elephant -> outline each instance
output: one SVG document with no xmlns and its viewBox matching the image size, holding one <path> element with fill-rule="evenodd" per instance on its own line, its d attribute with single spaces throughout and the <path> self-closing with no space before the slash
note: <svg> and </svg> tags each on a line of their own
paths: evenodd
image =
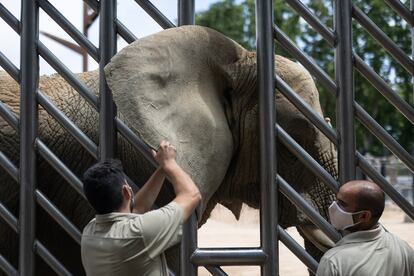
<svg viewBox="0 0 414 276">
<path fill-rule="evenodd" d="M 200 226 L 207 220 L 211 212 L 218 203 L 225 205 L 238 219 L 243 203 L 255 208 L 260 207 L 258 113 L 258 103 L 256 53 L 248 51 L 234 41 L 211 29 L 199 26 L 184 26 L 166 30 L 137 40 L 117 53 L 105 68 L 105 78 L 117 108 L 117 116 L 128 125 L 135 134 L 154 148 L 161 139 L 169 139 L 177 148 L 178 162 L 191 176 L 200 189 L 203 199 L 197 211 Z M 337 177 L 336 151 L 332 143 L 276 89 L 276 121 L 314 158 L 333 176 Z M 56 75 L 39 77 L 39 89 L 95 143 L 99 143 L 98 114 L 94 108 L 60 76 Z M 37 155 L 37 188 L 49 198 L 78 229 L 82 229 L 94 215 L 92 208 L 48 163 L 45 159 Z M 328 207 L 335 198 L 334 193 L 315 176 L 285 147 L 277 140 L 277 172 L 324 217 L 328 218 Z M 38 115 L 39 138 L 50 148 L 75 175 L 81 176 L 84 170 L 96 161 L 43 107 L 39 106 Z M 36 238 L 70 271 L 76 275 L 84 275 L 80 260 L 80 248 L 41 207 L 36 206 Z M 282 194 L 278 201 L 278 222 L 284 228 L 296 226 L 305 238 L 305 247 L 316 259 L 320 258 L 323 249 L 332 243 L 312 226 L 304 214 L 296 209 Z M 275 55 L 275 71 L 319 115 L 323 116 L 319 101 L 319 95 L 312 77 L 302 66 L 287 58 Z M 154 168 L 139 151 L 118 134 L 116 158 L 122 161 L 126 173 L 133 183 L 144 183 Z M 19 137 L 17 132 L 0 117 L 0 149 L 15 165 L 19 164 Z M 0 168 L 0 200 L 14 215 L 18 216 L 19 187 L 5 171 Z M 4 72 L 0 72 L 0 100 L 19 116 L 19 85 Z M 18 255 L 17 246 L 18 236 L 0 219 L 0 253 L 16 266 Z M 98 70 L 76 74 L 78 78 L 94 93 L 98 96 L 99 84 Z M 165 185 L 157 201 L 160 206 L 172 199 L 173 195 L 169 186 Z M 53 273 L 42 260 L 37 257 L 37 275 L 48 275 Z M 172 269 L 177 270 L 175 259 L 177 252 L 173 248 L 169 261 Z"/>
</svg>

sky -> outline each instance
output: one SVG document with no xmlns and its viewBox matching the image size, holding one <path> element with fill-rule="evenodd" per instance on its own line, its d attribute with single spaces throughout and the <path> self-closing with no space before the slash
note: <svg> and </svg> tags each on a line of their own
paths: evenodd
<svg viewBox="0 0 414 276">
<path fill-rule="evenodd" d="M 118 0 L 117 15 L 119 20 L 125 25 L 139 38 L 163 30 L 151 17 L 146 14 L 134 0 Z M 0 52 L 6 55 L 18 68 L 20 61 L 19 55 L 20 49 L 20 38 L 0 17 Z M 64 47 L 41 34 L 40 39 L 65 65 L 75 73 L 82 71 L 82 59 L 80 55 Z M 82 6 L 83 0 L 49 0 L 72 24 L 80 30 L 82 30 L 82 19 L 83 15 Z M 62 29 L 44 12 L 40 8 L 39 19 L 39 27 L 40 31 L 44 31 L 68 40 L 74 42 L 66 32 Z M 176 23 L 177 17 L 177 1 L 173 0 L 152 0 L 151 2 L 168 17 L 170 21 Z M 0 3 L 6 7 L 16 17 L 20 20 L 20 0 L 0 0 Z M 90 29 L 90 40 L 96 46 L 98 46 L 99 36 L 99 20 L 96 20 Z M 195 0 L 195 6 L 196 12 L 208 9 L 210 4 L 219 0 Z M 52 74 L 56 72 L 40 57 L 40 74 Z M 90 70 L 94 69 L 98 67 L 97 63 L 90 56 L 89 61 L 89 66 Z M 118 50 L 128 45 L 123 39 L 119 37 L 118 42 Z"/>
</svg>

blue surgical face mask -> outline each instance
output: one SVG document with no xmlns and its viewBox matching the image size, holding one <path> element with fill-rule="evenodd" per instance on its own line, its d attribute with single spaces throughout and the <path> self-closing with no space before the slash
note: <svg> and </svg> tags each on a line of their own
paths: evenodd
<svg viewBox="0 0 414 276">
<path fill-rule="evenodd" d="M 338 230 L 345 230 L 360 223 L 361 222 L 355 222 L 352 216 L 360 213 L 364 211 L 361 211 L 353 213 L 352 213 L 344 211 L 337 203 L 335 200 L 330 206 L 328 210 L 331 224 Z"/>
</svg>

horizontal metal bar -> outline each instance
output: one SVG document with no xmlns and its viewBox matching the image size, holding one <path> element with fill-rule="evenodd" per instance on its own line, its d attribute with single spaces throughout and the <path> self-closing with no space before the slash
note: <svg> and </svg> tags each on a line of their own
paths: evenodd
<svg viewBox="0 0 414 276">
<path fill-rule="evenodd" d="M 0 269 L 7 275 L 17 276 L 18 274 L 17 270 L 0 254 Z"/>
<path fill-rule="evenodd" d="M 311 74 L 315 76 L 317 80 L 321 82 L 327 89 L 331 93 L 336 96 L 337 91 L 337 87 L 334 81 L 330 78 L 326 72 L 322 69 L 310 58 L 304 53 L 275 25 L 273 27 L 273 32 L 274 38 L 279 42 L 281 46 L 295 57 Z"/>
<path fill-rule="evenodd" d="M 414 173 L 414 157 L 409 154 L 397 141 L 364 110 L 358 103 L 354 103 L 355 109 L 355 114 L 359 121 L 374 135 L 393 153 Z"/>
<path fill-rule="evenodd" d="M 267 257 L 265 253 L 261 249 L 251 248 L 199 248 L 191 255 L 191 262 L 196 265 L 201 266 L 211 265 L 224 266 L 233 266 L 238 265 L 242 266 L 257 265 L 262 265 L 266 261 Z"/>
<path fill-rule="evenodd" d="M 399 0 L 384 0 L 384 2 L 390 6 L 393 10 L 403 18 L 413 27 L 414 27 L 414 17 L 412 12 Z"/>
<path fill-rule="evenodd" d="M 295 254 L 295 256 L 299 258 L 302 262 L 304 264 L 315 274 L 318 266 L 318 262 L 307 252 L 304 249 L 304 248 L 297 243 L 279 224 L 278 226 L 279 236 L 280 240 L 291 252 Z"/>
<path fill-rule="evenodd" d="M 210 272 L 213 276 L 226 276 L 229 275 L 220 268 L 221 267 L 214 266 L 205 266 L 205 269 Z"/>
<path fill-rule="evenodd" d="M 86 135 L 61 111 L 52 103 L 44 93 L 38 90 L 37 97 L 39 104 L 62 126 L 86 149 L 95 159 L 98 159 L 98 149 L 95 143 Z"/>
<path fill-rule="evenodd" d="M 386 99 L 406 117 L 414 125 L 414 108 L 400 97 L 397 92 L 393 91 L 393 89 L 371 68 L 356 54 L 354 54 L 354 64 L 356 69 L 376 88 Z"/>
<path fill-rule="evenodd" d="M 10 174 L 15 181 L 18 182 L 19 174 L 17 167 L 10 161 L 8 157 L 4 155 L 4 154 L 0 149 L 0 165 L 6 172 Z"/>
<path fill-rule="evenodd" d="M 176 27 L 171 21 L 148 0 L 135 0 L 136 3 L 149 15 L 164 29 L 166 29 Z"/>
<path fill-rule="evenodd" d="M 397 61 L 399 63 L 412 75 L 414 75 L 414 61 L 400 48 L 375 24 L 372 20 L 355 5 L 353 5 L 353 9 L 352 14 L 356 21 L 376 40 L 381 44 L 384 49 L 394 57 Z"/>
<path fill-rule="evenodd" d="M 56 258 L 52 255 L 40 241 L 36 240 L 34 244 L 34 250 L 51 268 L 59 275 L 68 275 L 68 276 L 72 275 Z"/>
<path fill-rule="evenodd" d="M 130 44 L 136 40 L 137 40 L 137 38 L 123 23 L 118 20 L 120 19 L 115 19 L 115 22 L 118 34 L 128 43 Z"/>
<path fill-rule="evenodd" d="M 37 202 L 64 230 L 79 244 L 80 244 L 81 240 L 81 233 L 74 224 L 73 224 L 66 218 L 64 214 L 62 214 L 56 206 L 50 201 L 47 198 L 41 191 L 37 190 L 35 192 L 35 197 Z"/>
<path fill-rule="evenodd" d="M 287 83 L 283 81 L 283 79 L 276 75 L 276 87 L 296 108 L 300 111 L 332 142 L 336 145 L 338 144 L 337 135 L 333 128 L 326 123 L 324 119 L 311 108 L 308 103 L 303 100 Z"/>
<path fill-rule="evenodd" d="M 17 234 L 19 231 L 18 221 L 17 218 L 6 208 L 8 207 L 4 206 L 0 201 L 0 216 Z"/>
<path fill-rule="evenodd" d="M 98 103 L 98 97 L 90 91 L 88 87 L 77 78 L 75 74 L 74 74 L 54 55 L 44 44 L 39 41 L 38 46 L 39 53 L 61 76 L 76 90 L 86 99 L 89 104 L 97 110 L 99 110 Z"/>
<path fill-rule="evenodd" d="M 381 187 L 384 192 L 407 214 L 410 218 L 414 220 L 414 206 L 409 203 L 387 180 L 369 164 L 361 154 L 357 152 L 356 157 L 357 157 L 358 165 L 365 174 L 374 182 Z"/>
<path fill-rule="evenodd" d="M 286 0 L 286 1 L 298 14 L 302 16 L 304 20 L 316 30 L 330 45 L 331 46 L 335 46 L 335 36 L 333 31 L 324 24 L 310 11 L 308 7 L 298 0 Z"/>
<path fill-rule="evenodd" d="M 4 5 L 0 3 L 0 16 L 14 31 L 20 35 L 21 31 L 21 25 L 19 21 Z"/>
<path fill-rule="evenodd" d="M 18 131 L 19 125 L 19 121 L 17 117 L 4 103 L 0 101 L 0 116 L 5 119 L 8 124 L 15 130 Z"/>
<path fill-rule="evenodd" d="M 36 145 L 41 156 L 60 174 L 78 193 L 85 198 L 83 191 L 83 184 L 78 177 L 71 172 L 67 167 L 49 148 L 38 138 L 36 140 Z"/>
<path fill-rule="evenodd" d="M 98 48 L 94 46 L 92 42 L 90 42 L 86 36 L 79 31 L 76 27 L 47 0 L 37 0 L 40 6 L 55 22 L 75 40 L 82 48 L 86 49 L 89 54 L 95 61 L 99 62 L 99 53 Z"/>
<path fill-rule="evenodd" d="M 330 189 L 336 193 L 339 189 L 339 185 L 337 181 L 316 161 L 309 154 L 282 128 L 278 124 L 276 125 L 277 131 L 277 136 L 280 140 L 287 148 L 293 154 L 311 171 L 321 180 L 326 184 L 327 184 Z"/>
<path fill-rule="evenodd" d="M 277 179 L 279 186 L 279 190 L 298 208 L 318 227 L 333 241 L 336 242 L 341 239 L 341 235 L 336 231 L 334 227 L 330 224 L 302 197 L 278 174 Z"/>
<path fill-rule="evenodd" d="M 18 83 L 20 83 L 20 74 L 19 69 L 3 54 L 0 50 L 0 65 L 14 80 Z"/>
</svg>

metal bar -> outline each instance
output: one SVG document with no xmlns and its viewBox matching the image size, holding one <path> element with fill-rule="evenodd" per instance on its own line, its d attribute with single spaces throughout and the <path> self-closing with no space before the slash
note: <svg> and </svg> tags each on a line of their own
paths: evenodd
<svg viewBox="0 0 414 276">
<path fill-rule="evenodd" d="M 18 274 L 17 270 L 0 254 L 0 267 L 3 272 L 7 274 L 5 275 L 10 275 L 17 276 Z"/>
<path fill-rule="evenodd" d="M 37 136 L 38 120 L 38 112 L 36 98 L 36 93 L 38 85 L 39 59 L 37 51 L 37 43 L 39 34 L 38 17 L 39 9 L 36 1 L 28 1 L 22 0 L 21 3 L 21 56 L 21 75 L 20 116 L 20 174 L 19 178 L 20 182 L 19 221 L 20 226 L 19 237 L 19 271 L 21 275 L 29 276 L 34 275 L 34 265 L 35 259 L 33 250 L 33 246 L 35 238 L 35 208 L 36 206 L 33 195 L 36 187 L 36 161 L 35 140 Z"/>
<path fill-rule="evenodd" d="M 303 100 L 287 83 L 283 81 L 283 79 L 276 75 L 276 87 L 284 96 L 316 126 L 330 141 L 336 145 L 338 143 L 337 139 L 337 135 L 333 128 L 326 123 L 324 119 L 311 108 L 308 103 Z"/>
<path fill-rule="evenodd" d="M 412 75 L 414 75 L 414 61 L 410 59 L 408 55 L 391 40 L 373 21 L 356 6 L 354 4 L 352 11 L 353 16 L 356 20 L 374 39 L 378 41 L 381 46 L 397 60 L 397 62 L 401 64 L 404 69 Z"/>
<path fill-rule="evenodd" d="M 332 30 L 329 28 L 324 24 L 310 11 L 308 7 L 298 0 L 286 0 L 286 1 L 298 14 L 302 16 L 304 20 L 316 30 L 331 46 L 335 46 L 335 36 Z"/>
<path fill-rule="evenodd" d="M 86 36 L 85 36 L 64 16 L 47 0 L 37 0 L 40 6 L 55 22 L 75 40 L 80 46 L 88 51 L 89 55 L 98 62 L 99 60 L 99 53 L 97 48 L 90 42 Z M 102 21 L 102 16 L 101 19 Z"/>
<path fill-rule="evenodd" d="M 337 41 L 335 57 L 336 77 L 338 88 L 336 120 L 337 124 L 337 131 L 340 137 L 338 147 L 338 162 L 339 182 L 342 183 L 355 179 L 355 137 L 354 120 L 353 116 L 354 112 L 353 107 L 354 100 L 352 50 L 352 4 L 351 0 L 343 0 L 339 1 L 335 1 L 335 31 L 337 34 Z"/>
<path fill-rule="evenodd" d="M 79 194 L 85 198 L 84 194 L 83 193 L 83 184 L 76 175 L 73 174 L 66 166 L 39 138 L 37 139 L 36 140 L 36 145 L 38 149 L 39 153 L 57 172 L 76 190 Z"/>
<path fill-rule="evenodd" d="M 190 276 L 191 275 L 197 275 L 198 273 L 197 265 L 192 261 L 192 255 L 197 248 L 197 218 L 195 214 L 192 214 L 191 216 L 183 226 L 183 239 L 181 240 L 180 261 L 180 275 Z"/>
<path fill-rule="evenodd" d="M 218 266 L 241 266 L 262 265 L 266 263 L 269 259 L 266 253 L 260 249 L 252 248 L 199 248 L 191 255 L 191 262 L 196 265 L 201 266 L 215 265 Z"/>
<path fill-rule="evenodd" d="M 100 94 L 99 131 L 99 148 L 100 160 L 105 160 L 109 158 L 113 158 L 115 156 L 116 148 L 116 135 L 114 119 L 116 115 L 116 109 L 111 92 L 107 84 L 105 77 L 104 68 L 116 52 L 117 36 L 115 23 L 114 21 L 116 17 L 116 0 L 108 0 L 100 2 L 100 21 L 99 40 L 100 54 L 101 58 L 99 64 L 99 90 Z"/>
<path fill-rule="evenodd" d="M 284 245 L 302 261 L 308 268 L 309 269 L 315 274 L 318 266 L 318 262 L 295 241 L 283 228 L 278 225 L 279 235 L 280 235 L 280 239 Z"/>
<path fill-rule="evenodd" d="M 318 227 L 332 240 L 335 242 L 339 241 L 341 239 L 341 235 L 336 231 L 334 227 L 325 220 L 319 213 L 315 211 L 313 207 L 309 205 L 306 200 L 302 198 L 300 194 L 299 194 L 278 174 L 277 179 L 279 186 L 279 190 L 298 208 Z"/>
<path fill-rule="evenodd" d="M 52 103 L 44 93 L 39 90 L 37 94 L 37 98 L 40 105 L 63 127 L 96 159 L 98 159 L 98 149 L 95 143 L 86 135 L 62 112 Z"/>
<path fill-rule="evenodd" d="M 178 24 L 179 26 L 186 25 L 194 25 L 195 23 L 195 0 L 178 0 Z"/>
<path fill-rule="evenodd" d="M 38 46 L 39 53 L 45 61 L 49 63 L 68 83 L 83 96 L 88 103 L 98 111 L 98 97 L 90 91 L 88 87 L 77 78 L 75 74 L 74 74 L 54 55 L 44 44 L 39 41 Z"/>
<path fill-rule="evenodd" d="M 16 116 L 5 104 L 0 101 L 0 116 L 5 119 L 7 123 L 11 125 L 17 132 L 19 127 L 19 122 Z"/>
<path fill-rule="evenodd" d="M 136 135 L 132 131 L 128 126 L 117 117 L 115 119 L 117 129 L 122 136 L 132 145 L 144 156 L 144 158 L 152 164 L 154 168 L 158 167 L 158 163 L 153 159 L 151 148 Z"/>
<path fill-rule="evenodd" d="M 52 254 L 45 248 L 41 242 L 36 240 L 34 244 L 34 249 L 39 256 L 59 275 L 63 275 L 68 276 L 72 275 Z M 20 274 L 23 275 L 25 274 Z"/>
<path fill-rule="evenodd" d="M 20 35 L 21 29 L 21 25 L 19 21 L 4 5 L 0 3 L 0 16 L 14 31 Z"/>
<path fill-rule="evenodd" d="M 6 222 L 17 234 L 19 230 L 18 227 L 18 221 L 16 217 L 0 202 L 0 217 L 2 217 L 5 222 Z"/>
<path fill-rule="evenodd" d="M 355 68 L 375 87 L 386 99 L 406 117 L 414 125 L 414 108 L 400 97 L 379 75 L 373 70 L 356 54 L 354 55 Z"/>
<path fill-rule="evenodd" d="M 333 80 L 328 76 L 326 72 L 322 69 L 309 57 L 302 51 L 275 25 L 273 27 L 273 36 L 276 41 L 286 50 L 291 54 L 319 81 L 320 81 L 323 86 L 330 92 L 336 96 L 337 86 Z"/>
<path fill-rule="evenodd" d="M 0 149 L 0 165 L 11 177 L 17 182 L 18 182 L 19 174 L 19 172 L 15 165 L 5 156 L 3 152 Z"/>
<path fill-rule="evenodd" d="M 82 0 L 90 6 L 88 7 L 91 7 L 95 12 L 99 12 L 100 6 L 100 2 L 99 2 L 96 0 Z"/>
<path fill-rule="evenodd" d="M 129 44 L 137 40 L 137 37 L 121 22 L 117 19 L 115 19 L 116 26 L 118 34 Z"/>
<path fill-rule="evenodd" d="M 357 153 L 356 156 L 358 161 L 358 165 L 366 175 L 370 178 L 383 189 L 386 194 L 412 219 L 414 220 L 414 206 L 409 203 L 397 190 L 393 188 L 391 184 L 378 172 L 370 165 L 360 153 Z"/>
<path fill-rule="evenodd" d="M 70 222 L 59 210 L 53 203 L 49 201 L 45 195 L 40 191 L 36 189 L 35 194 L 36 200 L 39 205 L 64 229 L 79 245 L 81 241 L 81 234 L 77 227 Z"/>
<path fill-rule="evenodd" d="M 0 53 L 0 66 L 15 80 L 18 84 L 20 81 L 20 73 L 18 68 L 1 52 Z"/>
<path fill-rule="evenodd" d="M 405 20 L 413 27 L 414 27 L 414 18 L 413 14 L 401 1 L 397 0 L 385 0 L 383 1 L 387 4 Z"/>
<path fill-rule="evenodd" d="M 278 275 L 279 271 L 279 266 L 277 225 L 278 223 L 277 197 L 278 185 L 276 181 L 276 143 L 275 139 L 277 131 L 274 127 L 276 119 L 276 102 L 274 90 L 275 84 L 274 75 L 275 75 L 274 52 L 274 45 L 272 28 L 273 18 L 273 6 L 271 0 L 256 0 L 256 31 L 257 53 L 257 77 L 259 96 L 259 122 L 260 156 L 260 188 L 261 192 L 260 215 L 260 230 L 261 248 L 267 256 L 266 261 L 261 267 L 261 275 Z"/>
<path fill-rule="evenodd" d="M 136 3 L 149 15 L 164 29 L 166 29 L 176 27 L 163 13 L 156 8 L 157 7 L 150 2 L 152 1 L 146 0 L 135 0 Z M 191 23 L 189 24 L 193 24 L 195 23 Z"/>
<path fill-rule="evenodd" d="M 205 266 L 205 269 L 211 273 L 212 275 L 217 276 L 227 276 L 228 274 L 219 267 L 215 266 Z"/>
<path fill-rule="evenodd" d="M 277 132 L 277 136 L 285 147 L 293 154 L 313 173 L 321 180 L 326 184 L 327 184 L 330 189 L 336 193 L 339 189 L 338 182 L 333 178 L 331 174 L 330 174 L 301 147 L 286 131 L 277 124 L 276 126 Z"/>
<path fill-rule="evenodd" d="M 414 173 L 414 157 L 409 154 L 396 140 L 375 121 L 358 103 L 355 103 L 355 113 L 359 121 L 374 135 L 393 153 Z"/>
</svg>

